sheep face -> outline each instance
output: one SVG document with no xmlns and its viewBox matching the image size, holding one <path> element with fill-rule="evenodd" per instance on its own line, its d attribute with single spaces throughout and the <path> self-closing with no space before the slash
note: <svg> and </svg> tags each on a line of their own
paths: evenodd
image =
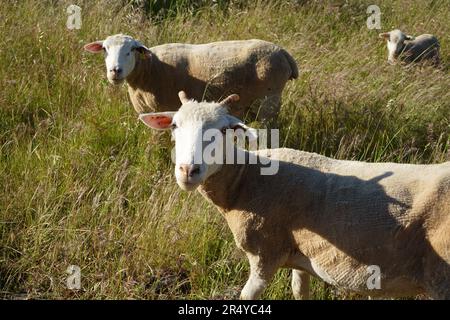
<svg viewBox="0 0 450 320">
<path fill-rule="evenodd" d="M 154 129 L 171 129 L 175 144 L 175 174 L 178 185 L 186 191 L 194 190 L 210 176 L 220 170 L 225 160 L 225 155 L 227 148 L 227 143 L 233 143 L 233 139 L 227 139 L 233 131 L 240 129 L 241 133 L 250 129 L 238 119 L 228 114 L 226 107 L 227 104 L 238 99 L 238 95 L 233 95 L 219 103 L 211 102 L 198 102 L 186 99 L 184 92 L 179 93 L 182 105 L 178 112 L 166 112 L 142 114 L 139 117 L 146 125 Z"/>
<path fill-rule="evenodd" d="M 150 51 L 136 40 L 129 36 L 119 34 L 107 37 L 105 40 L 94 42 L 86 45 L 84 48 L 88 51 L 93 53 L 104 52 L 105 56 L 105 61 L 107 72 L 107 77 L 110 83 L 115 84 L 121 84 L 130 74 L 134 69 L 138 55 L 140 55 L 145 58 L 150 57 Z"/>
<path fill-rule="evenodd" d="M 410 40 L 413 38 L 412 37 L 405 34 L 401 31 L 397 29 L 392 31 L 384 33 L 379 34 L 379 37 L 387 40 L 388 56 L 388 62 L 392 64 L 395 63 L 395 60 L 402 51 L 404 47 L 404 44 L 405 40 Z"/>
</svg>

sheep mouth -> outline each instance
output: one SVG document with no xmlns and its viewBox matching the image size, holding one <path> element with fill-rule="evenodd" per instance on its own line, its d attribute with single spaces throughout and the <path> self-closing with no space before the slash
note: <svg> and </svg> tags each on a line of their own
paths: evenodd
<svg viewBox="0 0 450 320">
<path fill-rule="evenodd" d="M 199 182 L 180 181 L 177 181 L 177 182 L 181 189 L 185 190 L 186 191 L 192 191 L 196 189 L 200 184 Z"/>
<path fill-rule="evenodd" d="M 112 78 L 110 79 L 109 80 L 109 81 L 111 84 L 118 85 L 123 83 L 124 81 L 124 79 L 122 78 Z"/>
</svg>

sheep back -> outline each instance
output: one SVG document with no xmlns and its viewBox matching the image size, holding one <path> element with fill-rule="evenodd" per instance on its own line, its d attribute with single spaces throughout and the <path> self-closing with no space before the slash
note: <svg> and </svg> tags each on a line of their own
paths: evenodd
<svg viewBox="0 0 450 320">
<path fill-rule="evenodd" d="M 176 93 L 183 89 L 189 97 L 199 101 L 204 100 L 217 101 L 232 93 L 236 93 L 240 96 L 240 100 L 230 111 L 233 115 L 244 117 L 250 106 L 259 99 L 274 95 L 279 98 L 287 80 L 298 78 L 298 69 L 294 59 L 282 48 L 272 43 L 260 40 L 241 40 L 239 41 L 227 41 L 196 45 L 175 43 L 162 45 L 150 48 L 152 55 L 151 62 L 139 61 L 138 66 L 145 69 L 139 81 L 133 81 L 133 74 L 129 82 L 129 92 L 133 105 L 138 112 L 177 110 L 181 106 Z"/>
<path fill-rule="evenodd" d="M 434 36 L 429 34 L 424 34 L 419 36 L 412 40 L 405 40 L 405 47 L 400 55 L 400 59 L 404 62 L 408 63 L 413 62 L 417 62 L 426 60 L 430 60 L 435 63 L 439 63 L 439 51 L 440 47 L 438 39 Z"/>
</svg>

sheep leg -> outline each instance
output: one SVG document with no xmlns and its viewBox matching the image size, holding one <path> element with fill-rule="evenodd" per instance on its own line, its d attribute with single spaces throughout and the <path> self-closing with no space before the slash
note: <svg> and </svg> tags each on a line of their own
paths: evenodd
<svg viewBox="0 0 450 320">
<path fill-rule="evenodd" d="M 310 277 L 308 273 L 307 272 L 295 269 L 292 269 L 292 283 L 291 281 L 294 298 L 298 300 L 308 300 L 309 298 L 310 282 Z"/>
<path fill-rule="evenodd" d="M 273 276 L 277 268 L 274 264 L 263 260 L 260 256 L 253 255 L 247 254 L 250 265 L 250 275 L 241 293 L 240 299 L 245 300 L 253 300 L 258 298 L 266 287 L 268 283 Z"/>
</svg>

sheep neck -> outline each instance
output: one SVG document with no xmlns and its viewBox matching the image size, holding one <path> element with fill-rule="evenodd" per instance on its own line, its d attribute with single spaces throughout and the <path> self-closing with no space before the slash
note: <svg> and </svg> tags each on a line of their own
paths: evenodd
<svg viewBox="0 0 450 320">
<path fill-rule="evenodd" d="M 407 46 L 407 43 L 406 45 L 403 41 L 403 43 L 399 43 L 395 52 L 394 53 L 394 57 L 397 58 L 404 52 Z"/>
<path fill-rule="evenodd" d="M 134 69 L 126 79 L 129 86 L 135 90 L 138 89 L 147 90 L 153 86 L 152 82 L 153 78 L 147 75 L 154 73 L 154 62 L 153 64 L 154 57 L 144 59 L 136 55 L 136 63 Z"/>
<path fill-rule="evenodd" d="M 233 207 L 239 193 L 238 191 L 248 168 L 248 164 L 249 155 L 247 151 L 241 149 L 235 148 L 235 156 L 239 152 L 244 154 L 245 164 L 237 164 L 235 160 L 232 164 L 223 164 L 220 170 L 209 177 L 203 184 L 199 186 L 198 191 L 207 199 L 217 206 L 221 212 L 226 212 L 233 209 Z"/>
<path fill-rule="evenodd" d="M 322 219 L 326 218 L 321 210 L 304 210 L 304 208 L 314 208 L 316 203 L 321 203 L 323 199 L 327 174 L 315 168 L 308 167 L 306 163 L 299 161 L 293 164 L 280 160 L 279 174 L 273 175 L 261 175 L 261 169 L 265 166 L 260 163 L 254 164 L 249 164 L 249 152 L 237 148 L 237 152 L 243 152 L 245 157 L 245 164 L 224 164 L 220 170 L 208 178 L 198 189 L 203 196 L 215 205 L 225 216 L 229 211 L 238 210 L 252 212 L 257 215 L 265 215 L 258 209 L 266 206 L 262 203 L 268 200 L 260 194 L 271 191 L 271 197 L 277 197 L 277 215 L 283 220 L 291 222 L 295 220 L 297 224 L 312 230 L 319 229 L 315 224 L 320 224 Z M 261 202 L 255 207 L 254 201 L 257 197 Z M 298 178 L 287 181 L 294 173 Z M 292 196 L 296 196 L 296 201 L 292 201 Z M 295 183 L 291 181 L 297 181 L 302 183 Z M 263 156 L 258 152 L 258 157 Z M 279 188 L 272 186 L 280 186 Z"/>
</svg>

